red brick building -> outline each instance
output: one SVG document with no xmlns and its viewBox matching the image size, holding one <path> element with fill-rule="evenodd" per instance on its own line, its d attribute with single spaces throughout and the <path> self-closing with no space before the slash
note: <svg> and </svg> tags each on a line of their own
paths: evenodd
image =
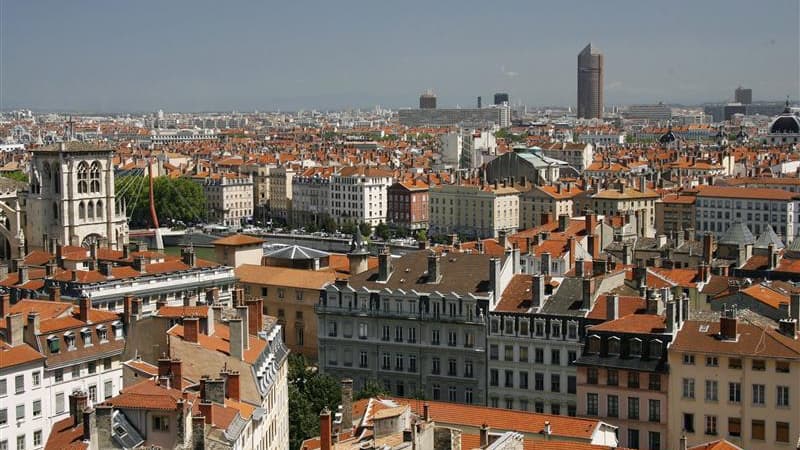
<svg viewBox="0 0 800 450">
<path fill-rule="evenodd" d="M 394 225 L 412 230 L 425 229 L 428 227 L 428 219 L 429 189 L 428 185 L 423 182 L 416 180 L 411 181 L 397 182 L 388 188 L 387 222 Z"/>
</svg>

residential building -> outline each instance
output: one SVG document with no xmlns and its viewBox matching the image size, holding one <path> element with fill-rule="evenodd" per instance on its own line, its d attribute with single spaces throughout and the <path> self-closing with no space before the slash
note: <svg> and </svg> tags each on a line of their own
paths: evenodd
<svg viewBox="0 0 800 450">
<path fill-rule="evenodd" d="M 593 144 L 580 142 L 576 143 L 566 142 L 554 142 L 556 143 L 546 144 L 540 147 L 540 153 L 553 159 L 563 161 L 577 171 L 582 172 L 592 164 L 593 160 L 594 147 Z"/>
<path fill-rule="evenodd" d="M 206 199 L 207 206 L 208 222 L 228 226 L 238 227 L 253 218 L 253 182 L 250 175 L 240 175 L 232 173 L 213 173 L 206 176 L 201 175 L 193 176 L 194 181 L 201 182 Z"/>
<path fill-rule="evenodd" d="M 578 81 L 577 90 L 577 117 L 587 119 L 598 118 L 602 119 L 604 103 L 604 67 L 603 54 L 590 43 L 578 54 L 577 77 Z"/>
<path fill-rule="evenodd" d="M 655 122 L 660 122 L 667 123 L 672 117 L 672 112 L 670 107 L 661 103 L 656 104 L 642 104 L 629 106 L 625 114 L 625 119 L 641 120 Z"/>
<path fill-rule="evenodd" d="M 614 188 L 601 190 L 597 188 L 595 193 L 590 195 L 590 207 L 595 213 L 605 215 L 621 215 L 629 212 L 636 215 L 639 228 L 636 233 L 640 236 L 653 237 L 655 230 L 655 204 L 660 197 L 658 193 L 648 187 L 644 177 L 640 177 L 639 186 L 634 187 L 619 181 Z"/>
<path fill-rule="evenodd" d="M 526 229 L 542 225 L 548 221 L 565 215 L 570 218 L 575 212 L 574 198 L 586 192 L 573 183 L 555 182 L 557 183 L 535 186 L 528 191 L 520 194 L 520 218 L 519 229 Z"/>
<path fill-rule="evenodd" d="M 394 395 L 481 405 L 487 402 L 486 367 L 486 313 L 513 273 L 514 258 L 513 253 L 503 261 L 480 254 L 440 254 L 433 252 L 412 252 L 395 259 L 386 250 L 380 254 L 378 267 L 336 282 L 326 287 L 317 305 L 320 371 L 336 377 L 353 379 L 355 389 L 360 389 L 373 379 Z"/>
<path fill-rule="evenodd" d="M 746 105 L 750 105 L 752 102 L 752 89 L 739 86 L 735 91 L 734 102 Z"/>
<path fill-rule="evenodd" d="M 797 233 L 798 194 L 777 189 L 722 187 L 718 186 L 702 186 L 697 194 L 695 224 L 695 228 L 698 233 L 711 232 L 718 239 L 726 233 L 731 224 L 740 223 L 744 225 L 752 232 L 759 236 L 768 224 L 787 244 L 791 243 Z"/>
<path fill-rule="evenodd" d="M 684 435 L 690 447 L 720 436 L 742 448 L 760 450 L 795 447 L 800 431 L 800 377 L 796 376 L 800 368 L 800 343 L 797 332 L 798 312 L 794 312 L 792 318 L 780 320 L 780 328 L 743 320 L 728 309 L 715 321 L 689 320 L 678 333 L 668 351 L 670 372 L 669 388 L 668 425 L 669 442 L 676 442 Z"/>
<path fill-rule="evenodd" d="M 657 234 L 665 234 L 669 235 L 683 233 L 683 230 L 694 227 L 696 214 L 695 207 L 697 197 L 693 195 L 671 194 L 667 194 L 655 203 L 655 230 Z"/>
<path fill-rule="evenodd" d="M 269 200 L 270 216 L 283 221 L 287 221 L 292 207 L 293 189 L 292 191 L 293 178 L 296 174 L 295 170 L 287 165 L 272 168 L 269 173 Z"/>
<path fill-rule="evenodd" d="M 430 189 L 430 216 L 429 229 L 431 234 L 447 234 L 456 233 L 479 238 L 486 237 L 497 237 L 501 230 L 512 232 L 519 228 L 519 192 L 531 186 L 519 184 L 512 186 L 505 182 L 485 185 L 440 185 Z"/>
<path fill-rule="evenodd" d="M 331 175 L 330 188 L 331 196 L 330 203 L 331 216 L 340 224 L 351 222 L 356 224 L 365 223 L 375 226 L 386 221 L 387 203 L 387 189 L 393 182 L 392 174 L 389 170 L 365 166 L 352 166 L 342 168 L 339 172 Z"/>
<path fill-rule="evenodd" d="M 387 222 L 395 226 L 409 230 L 428 229 L 429 199 L 429 190 L 428 185 L 423 182 L 416 180 L 401 182 L 397 182 L 390 186 L 387 192 Z"/>
<path fill-rule="evenodd" d="M 242 168 L 242 173 L 250 175 L 253 181 L 253 215 L 259 220 L 265 220 L 269 206 L 269 173 L 273 165 L 269 165 L 258 162 L 254 162 L 249 164 L 245 164 Z"/>
<path fill-rule="evenodd" d="M 309 168 L 295 175 L 292 179 L 292 201 L 291 222 L 293 226 L 300 227 L 310 224 L 321 225 L 322 221 L 330 215 L 331 188 L 330 183 L 331 168 Z"/>
<path fill-rule="evenodd" d="M 217 239 L 212 242 L 216 256 L 216 260 L 225 265 L 231 267 L 236 268 L 244 264 L 253 264 L 260 265 L 264 254 L 264 239 L 252 236 L 241 234 L 235 234 Z"/>
<path fill-rule="evenodd" d="M 506 104 L 493 106 L 483 108 L 430 109 L 401 109 L 397 112 L 400 125 L 411 127 L 432 126 L 452 126 L 457 125 L 478 127 L 490 125 L 496 125 L 502 128 L 510 126 L 511 120 L 510 107 Z"/>
</svg>

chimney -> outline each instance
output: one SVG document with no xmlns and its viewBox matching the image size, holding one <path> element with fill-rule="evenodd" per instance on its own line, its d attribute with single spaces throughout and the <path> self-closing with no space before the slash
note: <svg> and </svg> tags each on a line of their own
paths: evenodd
<svg viewBox="0 0 800 450">
<path fill-rule="evenodd" d="M 45 268 L 45 277 L 48 278 L 52 278 L 56 273 L 57 268 L 57 264 L 56 263 L 51 261 L 51 262 L 46 263 Z M 6 277 L 1 277 L 4 278 Z"/>
<path fill-rule="evenodd" d="M 213 403 L 224 404 L 226 394 L 225 379 L 221 378 L 217 378 L 211 379 L 206 376 L 200 378 L 201 380 L 202 393 L 201 400 Z"/>
<path fill-rule="evenodd" d="M 502 230 L 498 231 L 498 243 L 502 248 L 506 248 L 508 244 L 507 234 L 507 230 Z"/>
<path fill-rule="evenodd" d="M 601 276 L 607 273 L 607 260 L 605 259 L 599 258 L 592 261 L 592 276 Z"/>
<path fill-rule="evenodd" d="M 481 425 L 479 437 L 480 437 L 480 446 L 481 448 L 485 448 L 489 446 L 489 432 L 490 428 L 489 428 L 488 424 L 484 423 Z"/>
<path fill-rule="evenodd" d="M 5 318 L 10 312 L 11 305 L 10 302 L 10 294 L 6 293 L 2 293 L 4 294 L 0 294 L 0 319 Z"/>
<path fill-rule="evenodd" d="M 191 246 L 188 247 L 184 247 L 181 251 L 181 258 L 183 263 L 190 267 L 196 267 L 196 254 L 194 248 Z"/>
<path fill-rule="evenodd" d="M 57 302 L 61 301 L 61 290 L 59 286 L 53 285 L 49 287 L 49 299 L 52 301 Z"/>
<path fill-rule="evenodd" d="M 600 239 L 598 235 L 593 233 L 588 235 L 587 240 L 588 247 L 593 260 L 598 259 L 600 255 Z"/>
<path fill-rule="evenodd" d="M 432 251 L 428 253 L 427 260 L 428 273 L 427 278 L 427 283 L 438 283 L 441 278 L 441 267 L 440 256 L 436 251 Z"/>
<path fill-rule="evenodd" d="M 6 340 L 12 348 L 21 345 L 24 341 L 24 316 L 20 313 L 16 313 L 14 314 L 10 314 L 5 317 L 6 321 Z"/>
<path fill-rule="evenodd" d="M 430 420 L 429 405 L 426 401 L 423 405 L 423 419 L 426 423 L 427 422 Z"/>
<path fill-rule="evenodd" d="M 249 328 L 250 324 L 249 315 L 249 311 L 248 307 L 243 305 L 244 306 L 237 306 L 238 315 L 242 322 L 242 339 L 243 349 L 245 350 L 249 349 Z"/>
<path fill-rule="evenodd" d="M 545 439 L 549 439 L 552 434 L 552 429 L 550 421 L 545 421 L 544 425 L 544 429 L 543 432 L 545 436 Z"/>
<path fill-rule="evenodd" d="M 8 271 L 11 272 L 17 272 L 19 267 L 22 265 L 22 260 L 19 258 L 14 258 L 10 260 L 9 259 L 8 267 Z"/>
<path fill-rule="evenodd" d="M 384 247 L 384 248 L 379 255 L 379 273 L 378 282 L 387 282 L 392 273 L 391 255 L 389 251 L 388 247 Z"/>
<path fill-rule="evenodd" d="M 698 282 L 708 282 L 710 277 L 710 267 L 706 265 L 705 261 L 701 261 L 697 269 L 698 273 L 697 274 Z"/>
<path fill-rule="evenodd" d="M 501 292 L 499 292 L 499 282 L 500 262 L 498 258 L 492 257 L 489 261 L 490 265 L 489 272 L 489 277 L 490 287 L 494 294 L 495 299 L 499 299 Z"/>
<path fill-rule="evenodd" d="M 229 370 L 225 375 L 226 377 L 225 389 L 226 387 L 226 397 L 233 400 L 238 401 L 240 400 L 240 375 L 238 371 Z"/>
<path fill-rule="evenodd" d="M 353 425 L 352 420 L 353 382 L 353 380 L 349 378 L 341 379 L 341 402 L 342 406 L 341 429 L 342 431 L 351 429 Z"/>
<path fill-rule="evenodd" d="M 779 256 L 777 251 L 773 243 L 769 243 L 768 246 L 768 259 L 769 257 L 768 266 L 768 270 L 774 270 L 778 267 Z"/>
<path fill-rule="evenodd" d="M 574 267 L 575 263 L 576 253 L 576 241 L 574 236 L 570 236 L 567 241 L 567 243 L 569 254 L 569 264 L 568 269 Z"/>
<path fill-rule="evenodd" d="M 178 358 L 173 358 L 169 363 L 169 367 L 171 379 L 171 386 L 175 389 L 182 391 L 184 387 L 182 373 L 182 361 Z"/>
<path fill-rule="evenodd" d="M 641 293 L 642 288 L 646 288 L 647 271 L 646 267 L 637 266 L 633 268 L 633 275 L 635 286 Z"/>
<path fill-rule="evenodd" d="M 23 262 L 22 264 L 18 266 L 18 282 L 17 284 L 21 285 L 27 283 L 29 280 L 29 270 L 27 266 Z"/>
<path fill-rule="evenodd" d="M 187 317 L 183 319 L 184 333 L 184 340 L 188 342 L 197 343 L 199 342 L 200 326 L 199 322 L 199 318 L 195 317 Z"/>
<path fill-rule="evenodd" d="M 586 234 L 590 236 L 595 233 L 595 229 L 597 225 L 597 216 L 593 213 L 589 211 L 586 211 L 585 216 L 585 228 Z"/>
<path fill-rule="evenodd" d="M 113 263 L 110 261 L 99 261 L 98 266 L 99 266 L 99 270 L 102 275 L 107 277 L 111 277 L 112 275 Z"/>
<path fill-rule="evenodd" d="M 725 309 L 720 317 L 720 338 L 727 340 L 736 340 L 737 336 L 737 320 L 735 316 L 734 310 L 730 309 Z"/>
<path fill-rule="evenodd" d="M 205 425 L 205 417 L 202 415 L 192 417 L 192 450 L 202 450 L 206 448 L 205 441 L 205 436 L 207 432 Z"/>
<path fill-rule="evenodd" d="M 548 252 L 544 252 L 540 255 L 541 259 L 541 267 L 540 271 L 542 275 L 550 275 L 551 257 L 550 253 Z"/>
<path fill-rule="evenodd" d="M 230 350 L 229 355 L 242 361 L 244 354 L 243 329 L 242 318 L 237 318 L 235 319 L 231 319 L 228 323 L 230 331 L 230 336 L 229 340 Z"/>
<path fill-rule="evenodd" d="M 127 260 L 130 256 L 130 244 L 126 243 L 124 245 L 123 243 L 122 249 L 123 253 L 122 258 Z"/>
<path fill-rule="evenodd" d="M 681 436 L 679 444 L 679 450 L 687 450 L 688 447 L 687 438 L 684 432 Z"/>
<path fill-rule="evenodd" d="M 793 319 L 800 322 L 800 294 L 794 293 L 790 295 L 789 318 Z"/>
<path fill-rule="evenodd" d="M 592 301 L 594 292 L 594 282 L 592 278 L 582 278 L 582 302 L 581 309 L 591 309 L 592 305 Z"/>
<path fill-rule="evenodd" d="M 106 449 L 111 448 L 115 448 L 116 446 L 113 442 L 112 420 L 113 406 L 100 404 L 95 406 L 96 432 L 97 437 L 96 442 L 96 448 L 93 443 L 90 448 Z"/>
<path fill-rule="evenodd" d="M 476 242 L 476 249 L 478 254 L 483 254 L 484 252 L 484 244 L 483 240 L 479 239 Z"/>
<path fill-rule="evenodd" d="M 632 264 L 633 253 L 632 250 L 631 246 L 629 242 L 624 242 L 623 244 L 622 257 L 622 264 L 626 266 Z"/>
<path fill-rule="evenodd" d="M 551 214 L 546 212 L 540 214 L 540 224 L 538 225 L 545 225 L 549 223 L 551 219 Z"/>
<path fill-rule="evenodd" d="M 615 294 L 611 295 L 606 295 L 606 311 L 607 309 L 606 319 L 610 321 L 615 320 L 619 318 L 619 295 Z"/>
<path fill-rule="evenodd" d="M 778 329 L 780 333 L 788 337 L 793 339 L 797 339 L 798 326 L 798 322 L 794 319 L 789 318 L 785 318 L 779 320 L 779 327 Z"/>
<path fill-rule="evenodd" d="M 532 276 L 532 288 L 531 286 L 532 295 L 531 299 L 533 308 L 540 308 L 544 301 L 544 278 L 541 274 L 537 274 Z"/>
<path fill-rule="evenodd" d="M 27 322 L 28 321 L 27 325 L 30 331 L 34 335 L 38 335 L 40 332 L 40 317 L 39 313 L 35 311 L 28 312 Z"/>
<path fill-rule="evenodd" d="M 213 404 L 208 401 L 201 401 L 199 405 L 201 415 L 205 418 L 205 424 L 212 425 L 214 424 L 213 417 Z"/>
<path fill-rule="evenodd" d="M 575 265 L 575 277 L 579 278 L 583 278 L 584 274 L 584 258 L 580 258 L 576 260 Z"/>
<path fill-rule="evenodd" d="M 562 233 L 566 231 L 569 223 L 569 219 L 570 219 L 569 215 L 563 214 L 558 216 L 558 222 L 558 231 Z"/>
<path fill-rule="evenodd" d="M 83 415 L 84 411 L 87 407 L 88 401 L 88 396 L 83 390 L 75 390 L 69 397 L 70 416 L 73 420 L 73 427 L 77 427 L 79 425 L 83 425 Z"/>
<path fill-rule="evenodd" d="M 83 412 L 82 416 L 83 422 L 83 429 L 82 440 L 85 442 L 97 442 L 95 411 L 92 407 L 87 407 Z"/>
<path fill-rule="evenodd" d="M 319 418 L 320 420 L 320 450 L 332 450 L 332 437 L 331 414 L 330 410 L 326 407 L 321 411 Z"/>
<path fill-rule="evenodd" d="M 219 299 L 219 288 L 215 287 L 214 288 L 210 288 L 205 291 L 206 293 L 206 304 L 210 305 L 214 305 L 218 303 Z"/>
<path fill-rule="evenodd" d="M 703 235 L 703 247 L 702 245 L 703 253 L 703 260 L 705 264 L 710 266 L 712 262 L 713 254 L 713 235 L 708 232 Z"/>
<path fill-rule="evenodd" d="M 138 255 L 134 258 L 133 263 L 133 268 L 141 273 L 145 273 L 146 264 L 144 255 Z"/>
<path fill-rule="evenodd" d="M 92 307 L 92 300 L 88 297 L 82 297 L 79 301 L 79 320 L 83 322 L 89 322 L 89 312 Z"/>
<path fill-rule="evenodd" d="M 257 336 L 259 332 L 263 330 L 263 300 L 259 298 L 246 301 L 246 306 L 248 309 L 248 330 L 249 334 Z"/>
<path fill-rule="evenodd" d="M 666 331 L 669 333 L 673 333 L 677 332 L 679 327 L 677 325 L 679 311 L 676 311 L 676 302 L 671 300 L 663 299 L 666 307 L 666 315 L 665 319 L 666 327 Z"/>
<path fill-rule="evenodd" d="M 60 268 L 64 268 L 63 263 L 63 247 L 60 243 L 56 245 L 55 250 L 55 258 L 56 262 Z"/>
</svg>

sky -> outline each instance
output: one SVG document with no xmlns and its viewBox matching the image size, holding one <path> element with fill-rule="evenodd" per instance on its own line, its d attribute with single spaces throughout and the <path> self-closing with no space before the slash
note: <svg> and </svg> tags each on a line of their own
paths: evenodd
<svg viewBox="0 0 800 450">
<path fill-rule="evenodd" d="M 479 95 L 487 105 L 495 92 L 509 92 L 512 102 L 535 106 L 576 104 L 576 56 L 589 41 L 605 54 L 605 105 L 664 102 L 689 104 L 731 100 L 738 85 L 752 88 L 754 100 L 780 100 L 800 97 L 800 0 L 674 0 L 658 2 L 636 0 L 462 1 L 208 1 L 204 0 L 134 1 L 38 1 L 0 0 L 0 108 L 94 112 L 277 110 L 389 107 L 417 107 L 419 93 L 431 88 L 438 96 L 439 107 L 472 107 Z"/>
</svg>

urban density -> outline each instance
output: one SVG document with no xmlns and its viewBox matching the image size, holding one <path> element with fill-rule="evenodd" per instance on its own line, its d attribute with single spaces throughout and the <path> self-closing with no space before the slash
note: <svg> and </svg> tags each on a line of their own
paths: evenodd
<svg viewBox="0 0 800 450">
<path fill-rule="evenodd" d="M 731 83 L 720 100 L 616 102 L 617 55 L 603 48 L 603 33 L 575 44 L 569 58 L 570 102 L 545 106 L 515 96 L 514 84 L 467 95 L 456 105 L 446 81 L 407 93 L 406 107 L 332 108 L 195 111 L 84 110 L 0 105 L 0 450 L 190 449 L 275 450 L 615 450 L 800 450 L 800 109 L 797 90 L 762 98 L 759 83 Z M 367 69 L 353 59 L 349 70 Z M 480 49 L 469 55 L 480 65 Z"/>
</svg>

